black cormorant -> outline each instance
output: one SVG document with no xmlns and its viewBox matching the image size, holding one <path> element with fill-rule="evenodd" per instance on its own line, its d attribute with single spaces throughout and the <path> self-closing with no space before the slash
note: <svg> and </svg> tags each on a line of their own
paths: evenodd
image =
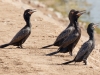
<svg viewBox="0 0 100 75">
<path fill-rule="evenodd" d="M 23 48 L 22 45 L 26 40 L 29 36 L 31 32 L 31 27 L 30 18 L 33 12 L 34 14 L 35 10 L 34 8 L 34 10 L 30 9 L 28 9 L 24 11 L 24 15 L 23 15 L 25 22 L 26 20 L 26 25 L 19 31 L 9 43 L 2 45 L 0 45 L 0 48 L 2 48 L 6 47 L 10 45 L 18 46 L 18 48 Z"/>
<path fill-rule="evenodd" d="M 72 23 L 75 29 L 73 31 L 69 36 L 65 38 L 58 50 L 58 51 L 47 54 L 48 55 L 53 55 L 59 53 L 59 52 L 64 53 L 69 52 L 71 56 L 72 54 L 72 52 L 74 48 L 78 42 L 81 36 L 81 30 L 78 23 L 78 18 L 84 13 L 86 12 L 84 11 L 75 11 L 73 14 L 72 19 Z"/>
<path fill-rule="evenodd" d="M 88 25 L 87 32 L 89 36 L 89 40 L 82 45 L 75 58 L 74 59 L 74 60 L 67 62 L 63 63 L 64 65 L 68 64 L 72 62 L 79 62 L 83 61 L 85 64 L 86 65 L 87 65 L 87 61 L 86 61 L 88 57 L 94 48 L 95 46 L 94 33 L 94 27 L 97 26 L 93 23 L 91 23 Z"/>
<path fill-rule="evenodd" d="M 66 29 L 60 33 L 58 37 L 56 39 L 54 43 L 50 45 L 42 47 L 42 48 L 46 48 L 52 46 L 60 46 L 65 38 L 69 36 L 69 34 L 71 34 L 75 28 L 73 27 L 72 20 L 72 16 L 75 11 L 73 8 L 69 13 L 69 17 L 70 23 Z"/>
</svg>

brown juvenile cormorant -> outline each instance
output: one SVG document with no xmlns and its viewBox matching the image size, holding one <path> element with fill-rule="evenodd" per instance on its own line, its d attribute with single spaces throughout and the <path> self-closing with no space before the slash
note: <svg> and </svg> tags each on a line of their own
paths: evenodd
<svg viewBox="0 0 100 75">
<path fill-rule="evenodd" d="M 95 46 L 94 33 L 94 27 L 97 26 L 93 23 L 91 23 L 88 25 L 87 32 L 89 36 L 89 40 L 82 45 L 75 58 L 74 59 L 74 60 L 67 62 L 63 63 L 64 65 L 68 64 L 72 62 L 79 62 L 83 61 L 85 64 L 86 65 L 87 65 L 87 61 L 86 61 L 88 57 L 94 48 Z"/>
<path fill-rule="evenodd" d="M 75 11 L 73 8 L 69 13 L 69 17 L 70 23 L 66 29 L 60 33 L 58 37 L 56 39 L 54 43 L 50 45 L 42 47 L 42 48 L 46 48 L 52 46 L 60 46 L 62 43 L 64 39 L 65 38 L 69 36 L 69 34 L 71 34 L 75 28 L 73 27 L 72 20 L 72 16 Z"/>
<path fill-rule="evenodd" d="M 31 25 L 30 20 L 31 14 L 35 12 L 35 8 L 34 10 L 30 9 L 28 9 L 24 11 L 24 15 L 23 15 L 25 22 L 26 20 L 26 25 L 19 31 L 9 43 L 2 45 L 0 45 L 0 48 L 2 48 L 6 47 L 10 45 L 18 46 L 18 48 L 23 48 L 22 45 L 26 40 L 29 36 L 31 32 Z"/>
<path fill-rule="evenodd" d="M 81 30 L 78 24 L 78 18 L 84 13 L 86 12 L 84 11 L 75 11 L 73 14 L 72 19 L 72 23 L 75 29 L 73 31 L 69 36 L 65 38 L 60 47 L 58 50 L 58 51 L 47 54 L 48 55 L 53 55 L 59 53 L 59 52 L 64 53 L 69 52 L 71 56 L 72 54 L 72 52 L 74 48 L 78 42 L 81 36 Z"/>
</svg>

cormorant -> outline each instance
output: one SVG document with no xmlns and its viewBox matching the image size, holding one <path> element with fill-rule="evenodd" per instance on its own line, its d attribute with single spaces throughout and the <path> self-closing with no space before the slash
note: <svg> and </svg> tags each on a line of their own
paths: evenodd
<svg viewBox="0 0 100 75">
<path fill-rule="evenodd" d="M 47 54 L 48 55 L 53 55 L 59 53 L 59 52 L 64 53 L 69 52 L 72 57 L 72 52 L 74 48 L 78 42 L 81 36 L 81 30 L 78 23 L 78 18 L 84 13 L 86 12 L 84 11 L 75 11 L 73 14 L 72 18 L 72 22 L 73 26 L 75 29 L 73 31 L 68 37 L 64 38 L 64 40 L 58 50 L 58 51 Z"/>
<path fill-rule="evenodd" d="M 33 12 L 34 14 L 35 10 L 36 9 L 31 10 L 33 9 L 29 9 L 25 10 L 23 15 L 25 22 L 26 20 L 26 25 L 19 31 L 9 43 L 2 45 L 0 45 L 0 48 L 2 48 L 6 47 L 10 45 L 18 46 L 18 48 L 23 48 L 22 45 L 24 43 L 31 33 L 31 27 L 30 18 Z"/>
<path fill-rule="evenodd" d="M 72 16 L 75 11 L 73 8 L 69 13 L 69 17 L 70 23 L 66 29 L 60 33 L 53 44 L 46 46 L 45 46 L 41 48 L 46 48 L 52 46 L 60 46 L 65 38 L 69 36 L 69 34 L 71 34 L 75 28 L 73 27 L 72 20 Z"/>
<path fill-rule="evenodd" d="M 76 56 L 74 59 L 74 60 L 67 62 L 63 63 L 64 65 L 68 64 L 72 62 L 79 62 L 83 61 L 85 64 L 86 65 L 87 65 L 87 61 L 86 61 L 90 54 L 94 48 L 95 46 L 94 33 L 94 27 L 97 26 L 93 23 L 91 23 L 88 25 L 87 32 L 89 36 L 89 40 L 84 43 L 81 47 Z"/>
</svg>

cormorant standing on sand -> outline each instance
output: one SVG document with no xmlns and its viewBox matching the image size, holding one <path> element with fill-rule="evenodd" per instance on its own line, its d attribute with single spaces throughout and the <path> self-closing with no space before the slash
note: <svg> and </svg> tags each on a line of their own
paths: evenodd
<svg viewBox="0 0 100 75">
<path fill-rule="evenodd" d="M 84 43 L 81 47 L 76 56 L 74 59 L 74 60 L 67 62 L 63 63 L 64 65 L 74 62 L 79 62 L 83 61 L 85 64 L 86 65 L 87 65 L 87 61 L 86 61 L 90 54 L 94 48 L 95 46 L 94 33 L 94 27 L 97 26 L 93 23 L 91 23 L 88 25 L 87 32 L 89 36 L 89 40 Z"/>
<path fill-rule="evenodd" d="M 81 30 L 78 23 L 78 18 L 84 13 L 86 12 L 84 11 L 75 11 L 73 14 L 72 19 L 72 23 L 74 28 L 75 28 L 71 34 L 67 37 L 65 38 L 60 47 L 58 50 L 58 51 L 47 54 L 48 55 L 52 55 L 56 54 L 60 52 L 60 53 L 64 53 L 69 52 L 69 53 L 72 57 L 72 52 L 74 48 L 78 42 L 81 36 Z"/>
<path fill-rule="evenodd" d="M 45 48 L 53 46 L 58 46 L 59 47 L 61 45 L 65 38 L 66 38 L 72 33 L 75 28 L 73 27 L 72 20 L 72 16 L 75 11 L 73 8 L 69 13 L 69 17 L 70 23 L 66 29 L 60 33 L 58 37 L 56 39 L 54 43 L 50 45 L 42 47 L 43 48 Z"/>
<path fill-rule="evenodd" d="M 29 36 L 31 32 L 31 27 L 30 18 L 33 12 L 34 14 L 35 10 L 29 9 L 28 9 L 24 11 L 24 15 L 23 15 L 25 22 L 26 20 L 26 25 L 19 31 L 9 43 L 2 45 L 0 45 L 0 48 L 2 48 L 6 47 L 10 45 L 18 46 L 18 48 L 23 48 L 22 45 L 26 40 Z"/>
</svg>

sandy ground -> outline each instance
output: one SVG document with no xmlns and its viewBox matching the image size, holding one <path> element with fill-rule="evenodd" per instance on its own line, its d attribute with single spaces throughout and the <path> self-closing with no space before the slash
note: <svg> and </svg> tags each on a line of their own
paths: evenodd
<svg viewBox="0 0 100 75">
<path fill-rule="evenodd" d="M 52 52 L 57 50 L 57 47 L 52 47 L 48 49 L 39 49 L 43 46 L 53 43 L 59 33 L 66 28 L 63 23 L 56 19 L 51 18 L 47 16 L 46 10 L 40 10 L 41 8 L 35 6 L 32 8 L 36 8 L 37 10 L 37 12 L 32 14 L 31 18 L 32 28 L 32 32 L 30 36 L 24 44 L 23 43 L 24 49 L 19 49 L 13 46 L 9 46 L 3 49 L 0 49 L 0 75 L 100 75 L 100 52 L 99 35 L 95 35 L 97 39 L 96 40 L 96 47 L 88 59 L 88 64 L 87 66 L 83 65 L 83 63 L 82 62 L 74 64 L 75 63 L 73 63 L 69 65 L 57 65 L 70 60 L 74 58 L 76 54 L 83 42 L 85 42 L 88 38 L 86 33 L 84 29 L 81 30 L 83 31 L 82 34 L 83 34 L 78 44 L 74 50 L 74 56 L 71 56 L 67 53 L 64 54 L 60 53 L 53 56 L 46 56 L 45 54 Z M 18 0 L 12 0 L 14 1 L 8 0 L 0 0 L 0 40 L 0 44 L 8 43 L 13 37 L 25 24 L 24 20 L 23 19 L 23 12 L 25 8 L 31 8 L 33 7 L 20 3 L 22 2 L 15 2 Z"/>
</svg>

